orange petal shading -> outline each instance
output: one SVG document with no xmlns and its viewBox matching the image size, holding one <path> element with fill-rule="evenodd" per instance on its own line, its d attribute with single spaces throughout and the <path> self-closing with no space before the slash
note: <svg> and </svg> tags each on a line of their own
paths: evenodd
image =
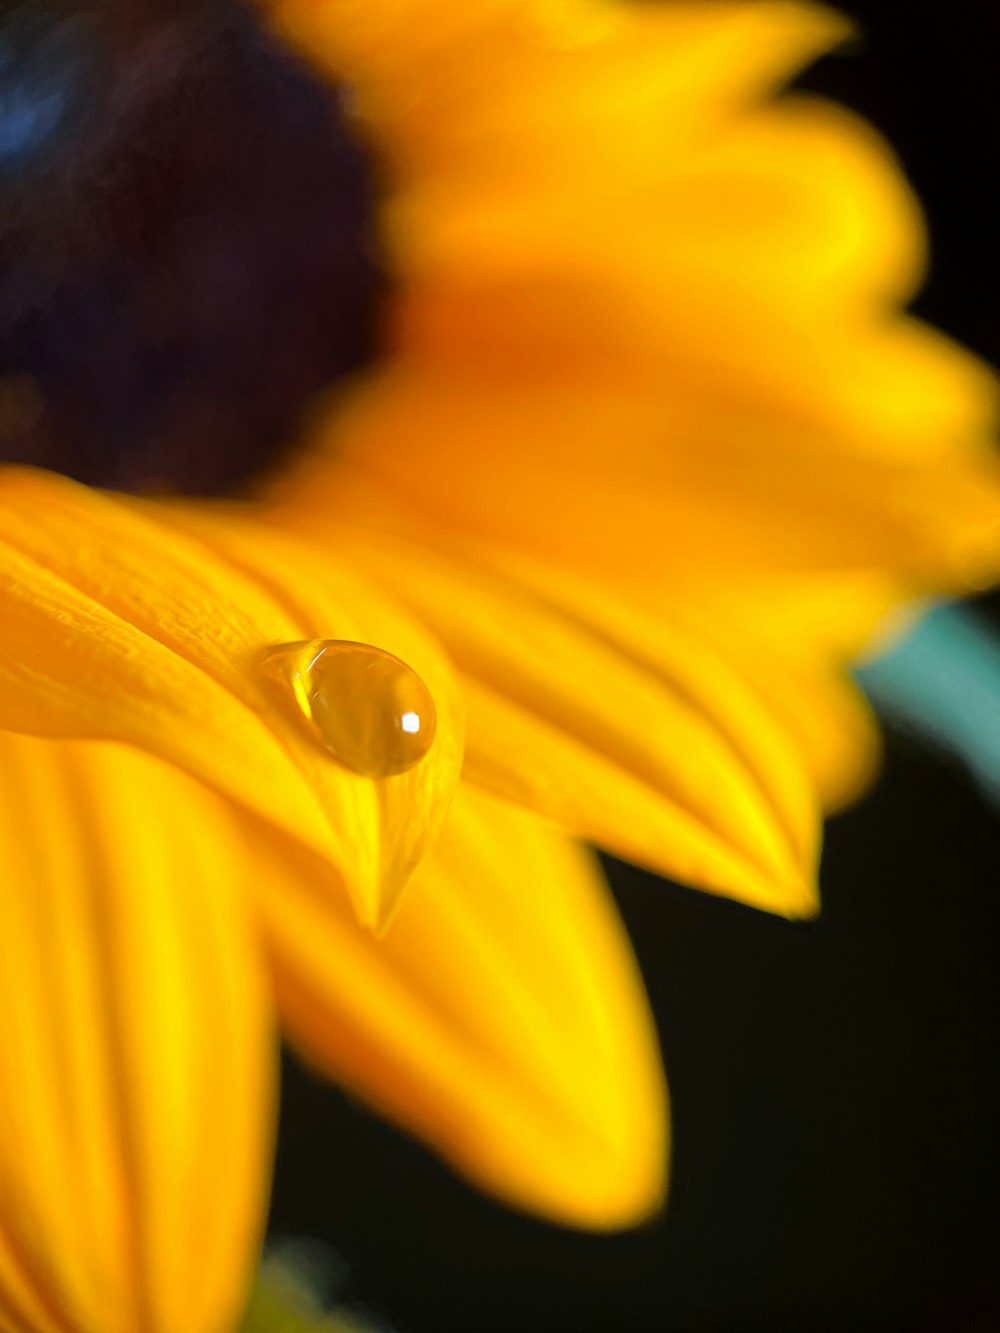
<svg viewBox="0 0 1000 1333">
<path fill-rule="evenodd" d="M 311 1061 L 390 1117 L 423 1137 L 474 1182 L 508 1200 L 570 1225 L 603 1228 L 635 1222 L 659 1205 L 664 1190 L 667 1126 L 665 1097 L 655 1038 L 637 969 L 601 877 L 587 854 L 538 820 L 463 784 L 438 847 L 419 872 L 392 928 L 379 944 L 356 926 L 339 899 L 304 862 L 291 877 L 278 865 L 260 880 L 260 898 L 283 1021 L 293 1040 Z"/>
<path fill-rule="evenodd" d="M 6 834 L 0 854 L 5 890 L 0 896 L 0 1173 L 0 1287 L 15 1326 L 64 1333 L 217 1333 L 235 1318 L 258 1253 L 272 1116 L 273 1057 L 268 1004 L 240 880 L 247 866 L 224 805 L 156 759 L 113 745 L 47 741 L 0 735 L 0 817 Z"/>
</svg>

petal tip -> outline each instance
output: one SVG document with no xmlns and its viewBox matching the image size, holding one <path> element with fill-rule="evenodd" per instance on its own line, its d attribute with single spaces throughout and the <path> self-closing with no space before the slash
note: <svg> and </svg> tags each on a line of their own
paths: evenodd
<svg viewBox="0 0 1000 1333">
<path fill-rule="evenodd" d="M 665 1107 L 657 1124 L 651 1118 L 644 1127 L 634 1126 L 634 1137 L 614 1147 L 607 1143 L 581 1168 L 573 1183 L 562 1181 L 559 1197 L 550 1198 L 547 1206 L 536 1199 L 531 1201 L 531 1210 L 546 1215 L 554 1222 L 570 1229 L 601 1234 L 635 1229 L 651 1223 L 666 1210 L 669 1192 L 670 1160 L 669 1115 Z"/>
<path fill-rule="evenodd" d="M 821 914 L 822 904 L 816 875 L 804 876 L 796 885 L 790 887 L 783 907 L 777 909 L 790 921 L 813 921 Z"/>
</svg>

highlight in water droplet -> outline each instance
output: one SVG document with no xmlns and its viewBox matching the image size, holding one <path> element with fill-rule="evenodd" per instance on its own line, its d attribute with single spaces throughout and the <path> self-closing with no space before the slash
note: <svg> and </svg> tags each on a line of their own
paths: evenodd
<svg viewBox="0 0 1000 1333">
<path fill-rule="evenodd" d="M 261 665 L 268 676 L 290 690 L 298 708 L 322 744 L 343 766 L 360 775 L 376 778 L 395 776 L 409 771 L 425 757 L 433 742 L 436 729 L 436 710 L 430 691 L 414 670 L 396 656 L 372 645 L 344 640 L 318 639 L 277 645 L 266 650 Z"/>
</svg>

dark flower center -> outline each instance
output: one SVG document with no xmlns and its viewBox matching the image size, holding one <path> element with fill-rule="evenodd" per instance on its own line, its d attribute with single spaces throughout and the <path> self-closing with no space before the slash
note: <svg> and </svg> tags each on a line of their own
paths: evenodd
<svg viewBox="0 0 1000 1333">
<path fill-rule="evenodd" d="M 236 0 L 0 0 L 0 460 L 47 466 L 90 484 L 126 490 L 215 494 L 233 492 L 287 448 L 313 395 L 361 366 L 373 354 L 384 283 L 376 251 L 373 172 L 336 91 L 309 72 Z"/>
</svg>

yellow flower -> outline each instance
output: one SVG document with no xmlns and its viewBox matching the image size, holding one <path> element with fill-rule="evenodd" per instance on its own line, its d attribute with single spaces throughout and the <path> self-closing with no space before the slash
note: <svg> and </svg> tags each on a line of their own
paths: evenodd
<svg viewBox="0 0 1000 1333">
<path fill-rule="evenodd" d="M 923 266 L 916 209 L 878 141 L 845 113 L 805 97 L 773 99 L 773 88 L 843 31 L 827 12 L 793 4 L 594 4 L 579 0 L 277 0 L 274 18 L 350 91 L 355 118 L 383 167 L 384 216 L 399 292 L 383 365 L 331 405 L 302 464 L 249 502 L 214 505 L 105 495 L 28 468 L 0 470 L 0 728 L 5 872 L 0 901 L 0 1327 L 68 1333 L 221 1333 L 236 1314 L 258 1243 L 273 1107 L 275 1022 L 318 1067 L 418 1134 L 482 1187 L 564 1223 L 604 1228 L 637 1220 L 661 1203 L 667 1154 L 665 1094 L 650 1020 L 631 953 L 580 836 L 693 885 L 795 918 L 813 913 L 820 808 L 847 799 L 871 769 L 872 729 L 841 668 L 904 598 L 987 580 L 997 567 L 1000 478 L 987 446 L 993 389 L 972 359 L 897 313 Z M 269 648 L 315 640 L 356 641 L 394 654 L 417 672 L 435 701 L 437 732 L 428 756 L 401 775 L 372 779 L 333 761 L 320 744 L 301 656 L 282 683 L 265 667 Z"/>
</svg>

